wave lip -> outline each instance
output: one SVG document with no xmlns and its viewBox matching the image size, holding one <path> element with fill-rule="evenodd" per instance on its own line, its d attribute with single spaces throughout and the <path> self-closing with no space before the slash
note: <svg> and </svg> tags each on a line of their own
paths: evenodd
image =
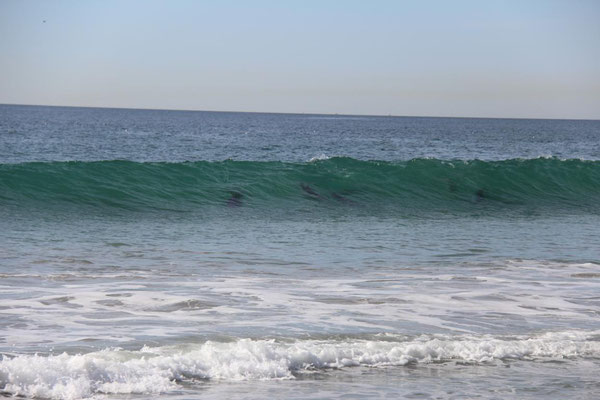
<svg viewBox="0 0 600 400">
<path fill-rule="evenodd" d="M 370 339 L 316 340 L 259 340 L 241 339 L 231 342 L 212 342 L 152 348 L 146 346 L 138 351 L 125 351 L 117 349 L 107 349 L 93 353 L 73 355 L 65 354 L 45 356 L 31 355 L 4 356 L 0 362 L 0 388 L 6 393 L 19 396 L 70 399 L 90 397 L 96 394 L 161 393 L 176 389 L 177 382 L 200 380 L 256 380 L 295 379 L 296 375 L 312 371 L 360 366 L 369 367 L 390 367 L 411 364 L 459 361 L 478 364 L 511 359 L 535 361 L 589 358 L 600 358 L 600 331 L 590 332 L 567 331 L 550 333 L 528 337 L 521 336 L 515 337 L 427 335 L 411 338 L 393 335 L 384 335 Z"/>
</svg>

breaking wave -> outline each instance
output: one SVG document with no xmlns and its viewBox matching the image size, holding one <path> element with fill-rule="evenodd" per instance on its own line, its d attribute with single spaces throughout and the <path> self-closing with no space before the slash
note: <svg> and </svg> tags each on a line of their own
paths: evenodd
<svg viewBox="0 0 600 400">
<path fill-rule="evenodd" d="M 565 331 L 547 333 L 536 336 L 471 336 L 425 335 L 414 337 L 391 335 L 378 335 L 365 339 L 311 340 L 280 339 L 264 340 L 239 339 L 231 342 L 209 342 L 159 347 L 144 347 L 137 351 L 109 349 L 86 354 L 32 355 L 4 355 L 0 362 L 0 389 L 10 395 L 63 399 L 85 398 L 98 394 L 162 393 L 177 389 L 178 383 L 208 380 L 257 380 L 294 379 L 301 374 L 324 370 L 355 367 L 400 367 L 408 364 L 437 363 L 456 361 L 475 364 L 488 363 L 498 360 L 525 360 L 529 362 L 586 358 L 600 358 L 600 332 Z"/>
<path fill-rule="evenodd" d="M 600 206 L 600 161 L 564 160 L 555 158 L 519 159 L 499 161 L 447 161 L 435 159 L 417 159 L 399 162 L 365 161 L 340 157 L 301 163 L 241 161 L 164 163 L 142 163 L 127 161 L 69 162 L 41 162 L 0 165 L 0 207 L 10 206 L 43 208 L 83 206 L 103 209 L 192 211 L 213 206 L 242 206 L 261 209 L 288 208 L 292 204 L 335 205 L 367 207 L 373 211 L 382 208 L 420 212 L 473 210 L 473 203 L 499 209 L 521 207 L 578 210 L 597 212 Z"/>
</svg>

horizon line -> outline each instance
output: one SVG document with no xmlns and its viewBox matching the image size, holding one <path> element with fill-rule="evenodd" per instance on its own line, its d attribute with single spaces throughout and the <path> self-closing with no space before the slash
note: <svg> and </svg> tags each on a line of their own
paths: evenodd
<svg viewBox="0 0 600 400">
<path fill-rule="evenodd" d="M 288 115 L 301 115 L 353 117 L 369 117 L 392 118 L 436 118 L 459 119 L 496 119 L 519 120 L 551 120 L 574 121 L 600 121 L 600 118 L 558 118 L 536 117 L 500 117 L 478 116 L 455 116 L 433 115 L 407 115 L 385 114 L 360 114 L 338 113 L 293 112 L 257 111 L 215 110 L 187 109 L 165 108 L 137 107 L 85 106 L 87 105 L 62 105 L 40 104 L 6 103 L 0 103 L 0 106 L 19 106 L 42 107 L 71 108 L 105 109 L 143 111 L 167 111 L 190 112 L 234 113 L 259 114 Z"/>
</svg>

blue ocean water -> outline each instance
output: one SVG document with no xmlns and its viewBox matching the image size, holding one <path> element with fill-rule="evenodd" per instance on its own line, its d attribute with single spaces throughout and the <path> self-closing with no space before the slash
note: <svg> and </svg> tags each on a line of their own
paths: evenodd
<svg viewBox="0 0 600 400">
<path fill-rule="evenodd" d="M 232 113 L 16 106 L 2 105 L 0 113 L 0 390 L 3 395 L 61 399 L 92 398 L 411 398 L 594 398 L 600 396 L 600 275 L 600 121 L 476 119 Z"/>
</svg>

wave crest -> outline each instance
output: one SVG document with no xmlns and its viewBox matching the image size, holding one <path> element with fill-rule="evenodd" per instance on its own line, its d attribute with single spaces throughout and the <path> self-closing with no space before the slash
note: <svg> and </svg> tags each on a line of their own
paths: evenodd
<svg viewBox="0 0 600 400">
<path fill-rule="evenodd" d="M 411 339 L 392 335 L 366 340 L 258 340 L 242 339 L 232 342 L 210 342 L 153 348 L 145 347 L 138 351 L 111 349 L 80 355 L 63 354 L 47 356 L 32 355 L 4 356 L 0 363 L 0 388 L 12 395 L 66 399 L 89 397 L 99 393 L 121 394 L 126 393 L 161 393 L 176 389 L 177 382 L 200 380 L 255 380 L 294 379 L 299 374 L 312 371 L 360 366 L 372 367 L 399 366 L 415 363 L 459 361 L 478 364 L 511 359 L 535 361 L 540 360 L 600 358 L 599 332 L 566 331 L 549 333 L 531 337 L 458 336 L 438 335 L 425 335 Z"/>
</svg>

